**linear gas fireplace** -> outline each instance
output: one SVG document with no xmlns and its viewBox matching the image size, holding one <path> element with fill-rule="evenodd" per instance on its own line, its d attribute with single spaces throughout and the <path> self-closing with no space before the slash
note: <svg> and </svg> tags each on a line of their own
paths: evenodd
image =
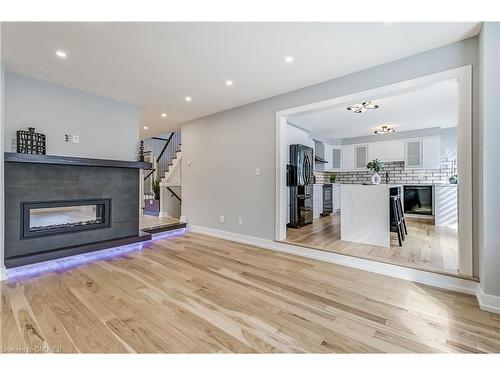
<svg viewBox="0 0 500 375">
<path fill-rule="evenodd" d="M 111 219 L 111 199 L 96 199 L 94 200 L 77 200 L 57 201 L 35 202 L 21 202 L 22 220 L 22 239 L 87 230 L 110 227 Z"/>
</svg>

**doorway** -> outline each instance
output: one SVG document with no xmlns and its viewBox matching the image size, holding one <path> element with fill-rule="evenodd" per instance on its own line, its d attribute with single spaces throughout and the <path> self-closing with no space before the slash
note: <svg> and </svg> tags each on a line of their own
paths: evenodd
<svg viewBox="0 0 500 375">
<path fill-rule="evenodd" d="M 471 111 L 471 66 L 455 69 L 341 97 L 277 112 L 277 195 L 275 240 L 318 250 L 327 251 L 434 272 L 473 278 L 472 250 Z M 302 144 L 314 150 L 315 166 L 311 209 L 314 219 L 306 225 L 290 226 L 290 204 L 295 198 L 290 196 L 290 146 L 294 144 Z M 371 175 L 365 166 L 376 159 L 382 163 L 377 172 L 381 175 L 382 184 L 372 190 L 382 198 L 373 204 L 355 205 L 365 198 L 352 190 L 358 185 L 363 193 L 371 189 Z M 394 221 L 389 196 L 399 201 L 405 225 L 402 242 L 392 229 Z M 333 197 L 332 212 L 323 215 L 320 201 L 330 190 Z M 368 234 L 373 226 L 375 235 L 388 236 L 387 243 L 370 242 Z M 440 101 L 447 108 L 454 107 L 454 117 L 439 108 Z M 346 232 L 352 223 L 354 237 L 347 237 Z M 349 195 L 352 202 L 346 200 Z"/>
</svg>

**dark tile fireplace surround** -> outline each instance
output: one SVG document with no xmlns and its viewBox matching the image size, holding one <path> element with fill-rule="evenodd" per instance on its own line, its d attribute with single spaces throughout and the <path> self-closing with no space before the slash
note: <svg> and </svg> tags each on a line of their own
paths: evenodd
<svg viewBox="0 0 500 375">
<path fill-rule="evenodd" d="M 151 239 L 151 234 L 139 232 L 139 170 L 151 166 L 147 163 L 23 154 L 5 153 L 5 266 L 10 268 L 127 244 Z"/>
</svg>

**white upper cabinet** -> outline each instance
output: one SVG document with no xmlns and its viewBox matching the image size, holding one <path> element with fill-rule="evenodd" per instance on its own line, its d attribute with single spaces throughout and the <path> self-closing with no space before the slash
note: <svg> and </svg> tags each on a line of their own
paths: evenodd
<svg viewBox="0 0 500 375">
<path fill-rule="evenodd" d="M 355 165 L 355 169 L 359 170 L 360 169 L 366 169 L 367 162 L 368 156 L 368 146 L 366 145 L 356 145 L 354 147 Z"/>
<path fill-rule="evenodd" d="M 332 146 L 330 156 L 331 154 L 331 170 L 335 171 L 339 171 L 343 169 L 342 162 L 342 154 L 343 152 L 342 147 L 338 146 Z"/>
<path fill-rule="evenodd" d="M 440 168 L 440 136 L 435 137 L 426 137 L 422 138 L 394 140 L 382 142 L 375 142 L 366 144 L 335 146 L 325 144 L 325 160 L 328 162 L 325 165 L 325 171 L 347 171 L 366 170 L 367 162 L 378 159 L 382 162 L 388 162 L 405 161 L 405 169 L 436 169 Z"/>
<path fill-rule="evenodd" d="M 350 145 L 346 146 L 344 146 L 342 150 L 342 170 L 349 171 L 351 171 L 355 169 L 354 158 L 354 146 Z"/>
<path fill-rule="evenodd" d="M 405 144 L 404 140 L 393 140 L 395 141 L 390 141 L 384 142 L 385 144 L 385 159 L 381 159 L 384 161 L 404 161 L 405 159 Z"/>
<path fill-rule="evenodd" d="M 405 169 L 439 169 L 441 165 L 440 137 L 425 137 L 427 138 L 414 139 L 405 141 Z"/>
<path fill-rule="evenodd" d="M 377 143 L 372 143 L 368 144 L 368 160 L 371 161 L 377 159 L 384 161 L 386 160 L 386 143 L 384 142 L 375 142 Z"/>
<path fill-rule="evenodd" d="M 426 138 L 423 138 L 423 147 L 422 145 L 423 153 L 423 168 L 430 169 L 437 169 L 441 167 L 441 156 L 440 141 L 440 137 L 430 137 Z"/>
<path fill-rule="evenodd" d="M 423 145 L 422 139 L 416 139 L 412 140 L 405 140 L 405 168 L 423 168 L 423 159 L 422 154 L 423 150 L 422 143 Z"/>
</svg>

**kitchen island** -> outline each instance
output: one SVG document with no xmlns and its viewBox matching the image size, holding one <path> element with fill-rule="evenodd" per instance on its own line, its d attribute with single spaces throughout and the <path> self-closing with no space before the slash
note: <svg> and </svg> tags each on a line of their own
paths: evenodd
<svg viewBox="0 0 500 375">
<path fill-rule="evenodd" d="M 377 246 L 390 247 L 390 208 L 389 203 L 390 189 L 397 186 L 386 184 L 374 185 L 352 184 L 342 184 L 340 197 L 341 201 L 341 240 L 362 243 Z"/>
</svg>

